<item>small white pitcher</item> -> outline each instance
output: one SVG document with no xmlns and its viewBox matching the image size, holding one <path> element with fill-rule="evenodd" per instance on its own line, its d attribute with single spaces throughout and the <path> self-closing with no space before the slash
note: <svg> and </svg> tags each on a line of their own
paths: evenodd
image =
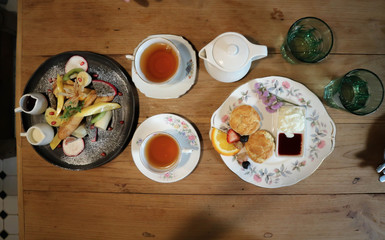
<svg viewBox="0 0 385 240">
<path fill-rule="evenodd" d="M 54 131 L 52 127 L 49 124 L 45 123 L 39 123 L 35 125 L 34 125 L 28 129 L 26 133 L 20 133 L 20 136 L 25 137 L 26 137 L 29 143 L 36 146 L 45 145 L 49 144 L 52 140 L 54 136 Z"/>
<path fill-rule="evenodd" d="M 48 102 L 46 98 L 43 94 L 39 93 L 29 93 L 22 96 L 19 101 L 19 107 L 15 108 L 14 111 L 17 112 L 22 112 L 22 111 L 28 114 L 34 115 L 38 115 L 42 113 L 46 110 L 48 106 Z"/>
</svg>

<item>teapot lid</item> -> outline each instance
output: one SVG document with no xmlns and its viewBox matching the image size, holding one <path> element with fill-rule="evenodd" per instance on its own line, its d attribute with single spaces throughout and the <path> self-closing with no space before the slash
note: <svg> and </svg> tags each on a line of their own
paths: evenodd
<svg viewBox="0 0 385 240">
<path fill-rule="evenodd" d="M 216 63 L 224 69 L 230 71 L 234 71 L 238 70 L 248 61 L 249 53 L 249 49 L 245 37 L 237 33 L 225 33 L 218 37 L 214 44 L 213 49 L 213 57 Z"/>
</svg>

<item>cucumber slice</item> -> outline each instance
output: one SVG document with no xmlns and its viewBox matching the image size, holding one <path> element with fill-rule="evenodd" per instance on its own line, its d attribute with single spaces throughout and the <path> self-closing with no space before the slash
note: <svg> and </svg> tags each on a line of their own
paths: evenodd
<svg viewBox="0 0 385 240">
<path fill-rule="evenodd" d="M 72 75 L 75 74 L 79 73 L 80 72 L 84 71 L 84 69 L 82 68 L 75 68 L 73 69 L 72 69 L 63 76 L 63 81 L 65 81 L 69 80 Z"/>
<path fill-rule="evenodd" d="M 101 119 L 103 118 L 106 113 L 106 111 L 99 113 L 94 117 L 92 118 L 91 123 L 95 123 Z"/>
<path fill-rule="evenodd" d="M 109 111 L 105 111 L 106 114 L 99 120 L 95 123 L 95 127 L 99 128 L 100 129 L 106 130 L 112 117 L 112 112 L 111 110 Z"/>
</svg>

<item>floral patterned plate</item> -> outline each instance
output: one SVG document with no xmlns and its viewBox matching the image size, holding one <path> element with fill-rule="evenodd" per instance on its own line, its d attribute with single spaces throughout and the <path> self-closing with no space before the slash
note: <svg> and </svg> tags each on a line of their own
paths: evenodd
<svg viewBox="0 0 385 240">
<path fill-rule="evenodd" d="M 173 114 L 158 114 L 147 119 L 139 126 L 134 135 L 131 144 L 131 150 L 134 161 L 139 170 L 147 177 L 157 182 L 168 183 L 179 181 L 189 175 L 195 168 L 199 162 L 201 150 L 200 141 L 197 133 L 193 126 L 188 121 L 181 117 Z M 172 171 L 164 173 L 155 173 L 148 170 L 143 164 L 140 158 L 139 151 L 140 153 L 140 146 L 144 139 L 150 134 L 159 131 L 164 131 L 176 137 L 180 143 L 182 148 L 194 150 L 190 153 L 183 153 L 181 161 L 177 167 Z"/>
<path fill-rule="evenodd" d="M 293 185 L 309 176 L 319 167 L 322 161 L 334 150 L 336 129 L 335 125 L 318 97 L 303 85 L 287 78 L 274 76 L 252 80 L 238 87 L 212 115 L 211 126 L 224 130 L 229 129 L 228 119 L 230 114 L 235 107 L 239 105 L 245 104 L 253 106 L 261 116 L 261 128 L 270 131 L 276 139 L 277 129 L 276 116 L 277 112 L 273 112 L 274 105 L 267 106 L 262 102 L 261 91 L 262 88 L 273 96 L 277 96 L 279 100 L 306 107 L 306 123 L 304 154 L 300 157 L 277 157 L 275 152 L 272 157 L 267 160 L 262 164 L 256 163 L 249 159 L 250 164 L 248 168 L 244 169 L 233 156 L 226 156 L 220 155 L 222 159 L 229 168 L 242 179 L 250 183 L 261 187 L 270 188 L 275 188 Z"/>
</svg>

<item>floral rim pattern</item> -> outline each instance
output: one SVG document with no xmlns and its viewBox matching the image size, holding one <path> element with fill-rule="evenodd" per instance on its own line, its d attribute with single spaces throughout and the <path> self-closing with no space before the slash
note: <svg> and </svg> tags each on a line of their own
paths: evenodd
<svg viewBox="0 0 385 240">
<path fill-rule="evenodd" d="M 212 120 L 212 126 L 220 128 L 225 131 L 229 129 L 229 116 L 233 109 L 238 106 L 244 104 L 253 105 L 262 116 L 262 126 L 264 121 L 269 121 L 273 112 L 271 107 L 278 102 L 268 104 L 268 99 L 261 100 L 261 86 L 271 94 L 275 95 L 281 101 L 303 106 L 307 109 L 306 114 L 305 155 L 300 158 L 294 158 L 278 159 L 275 155 L 264 163 L 260 165 L 249 160 L 250 165 L 246 170 L 241 166 L 234 157 L 221 156 L 223 160 L 229 168 L 244 180 L 258 186 L 270 188 L 274 188 L 291 185 L 307 177 L 313 173 L 327 156 L 331 153 L 334 148 L 335 128 L 334 123 L 328 115 L 320 100 L 309 90 L 301 84 L 286 78 L 280 77 L 267 77 L 265 78 L 252 80 L 236 89 L 213 115 Z M 265 126 L 269 131 L 274 132 L 274 126 L 270 126 L 268 122 Z M 263 105 L 261 101 L 265 101 Z"/>
<path fill-rule="evenodd" d="M 179 134 L 187 138 L 191 146 L 198 146 L 197 139 L 197 137 L 189 125 L 189 123 L 185 120 L 181 118 L 177 117 L 176 117 L 173 115 L 167 115 L 165 118 L 166 123 L 173 127 L 174 129 L 178 131 Z"/>
<path fill-rule="evenodd" d="M 158 35 L 154 35 L 148 36 L 148 38 L 157 37 L 162 37 L 167 39 L 173 42 L 178 48 L 180 52 L 181 56 L 181 61 L 183 65 L 183 71 L 181 71 L 181 75 L 179 80 L 171 84 L 157 85 L 149 84 L 142 81 L 136 72 L 133 63 L 131 67 L 132 71 L 132 79 L 136 87 L 144 94 L 148 97 L 158 99 L 165 99 L 178 98 L 186 93 L 194 84 L 196 80 L 197 72 L 197 64 L 196 53 L 194 49 L 190 43 L 185 39 L 182 36 L 165 34 L 160 34 Z"/>
<path fill-rule="evenodd" d="M 135 133 L 133 139 L 134 144 L 131 145 L 131 150 L 134 161 L 139 170 L 146 176 L 154 181 L 167 183 L 179 181 L 191 173 L 199 162 L 200 154 L 200 140 L 193 126 L 185 119 L 179 116 L 171 114 L 159 114 L 146 119 L 139 127 Z M 145 138 L 151 133 L 158 131 L 163 131 L 176 133 L 175 137 L 182 139 L 192 148 L 195 149 L 190 155 L 182 156 L 182 162 L 185 161 L 185 163 L 171 171 L 163 173 L 154 173 L 145 168 L 140 159 L 139 152 L 140 146 Z"/>
</svg>

